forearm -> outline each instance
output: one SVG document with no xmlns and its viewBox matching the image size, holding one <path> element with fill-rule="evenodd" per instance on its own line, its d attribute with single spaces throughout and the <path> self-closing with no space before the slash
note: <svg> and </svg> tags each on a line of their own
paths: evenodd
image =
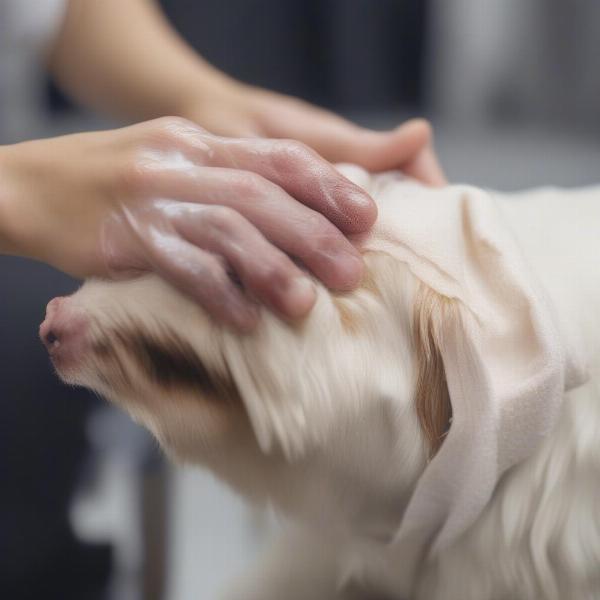
<svg viewBox="0 0 600 600">
<path fill-rule="evenodd" d="M 87 142 L 89 134 L 30 141 L 0 147 L 0 253 L 24 257 L 42 261 L 75 275 L 86 274 L 70 267 L 75 263 L 90 265 L 94 261 L 97 238 L 88 224 L 99 219 L 104 208 L 100 202 L 89 201 L 86 205 L 86 200 L 107 186 L 101 177 L 106 179 L 111 166 L 108 162 L 93 158 L 94 168 L 86 169 L 76 162 L 77 155 L 93 155 L 98 149 Z M 93 172 L 99 172 L 101 176 L 93 177 Z M 100 132 L 96 137 L 107 137 Z M 77 243 L 82 237 L 85 243 Z M 76 218 L 79 213 L 83 218 Z"/>
<path fill-rule="evenodd" d="M 79 102 L 94 109 L 130 119 L 139 120 L 167 115 L 185 115 L 187 104 L 204 105 L 208 111 L 239 93 L 237 83 L 207 63 L 190 48 L 170 26 L 153 0 L 69 0 L 66 16 L 49 57 L 50 66 L 61 86 Z"/>
</svg>

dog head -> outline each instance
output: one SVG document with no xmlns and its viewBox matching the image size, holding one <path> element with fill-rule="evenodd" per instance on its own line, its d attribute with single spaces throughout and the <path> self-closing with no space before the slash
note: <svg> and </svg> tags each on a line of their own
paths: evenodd
<svg viewBox="0 0 600 600">
<path fill-rule="evenodd" d="M 41 332 L 59 375 L 68 383 L 86 386 L 117 403 L 153 433 L 168 453 L 177 460 L 205 464 L 248 496 L 272 502 L 288 512 L 316 521 L 339 517 L 339 527 L 358 527 L 375 536 L 391 535 L 427 461 L 436 453 L 450 424 L 451 410 L 438 343 L 443 319 L 451 314 L 451 303 L 417 281 L 404 264 L 383 253 L 365 251 L 366 277 L 356 292 L 335 295 L 315 281 L 318 297 L 315 307 L 302 323 L 286 324 L 265 310 L 254 334 L 239 335 L 213 322 L 201 308 L 153 275 L 125 282 L 88 281 L 74 296 L 51 301 Z"/>
</svg>

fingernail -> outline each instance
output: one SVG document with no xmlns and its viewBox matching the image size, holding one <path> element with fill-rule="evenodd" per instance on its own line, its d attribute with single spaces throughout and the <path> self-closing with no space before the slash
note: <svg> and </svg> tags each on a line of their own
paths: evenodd
<svg viewBox="0 0 600 600">
<path fill-rule="evenodd" d="M 366 191 L 360 190 L 355 190 L 350 195 L 352 202 L 357 208 L 362 209 L 370 209 L 374 206 L 374 201 Z"/>
<path fill-rule="evenodd" d="M 345 228 L 347 233 L 359 233 L 368 230 L 376 221 L 378 212 L 376 204 L 367 192 L 358 191 L 351 194 L 350 198 L 352 202 L 352 211 L 349 215 L 347 210 L 346 213 L 348 223 Z"/>
<path fill-rule="evenodd" d="M 307 314 L 314 304 L 316 299 L 316 292 L 313 284 L 305 275 L 292 279 L 283 296 L 284 309 L 287 315 L 292 318 L 299 318 Z"/>
</svg>

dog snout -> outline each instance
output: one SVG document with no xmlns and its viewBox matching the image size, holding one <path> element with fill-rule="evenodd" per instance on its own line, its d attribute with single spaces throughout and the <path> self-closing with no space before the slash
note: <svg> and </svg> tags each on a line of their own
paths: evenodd
<svg viewBox="0 0 600 600">
<path fill-rule="evenodd" d="M 71 298 L 67 297 L 54 298 L 47 306 L 45 318 L 40 327 L 39 334 L 42 341 L 56 366 L 70 366 L 79 359 L 84 353 L 86 342 L 87 320 L 82 312 L 76 309 Z"/>
</svg>

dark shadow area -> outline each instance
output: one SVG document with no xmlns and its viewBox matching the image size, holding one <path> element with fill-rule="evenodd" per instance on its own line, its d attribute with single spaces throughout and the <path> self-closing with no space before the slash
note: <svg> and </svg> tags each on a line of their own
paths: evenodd
<svg viewBox="0 0 600 600">
<path fill-rule="evenodd" d="M 88 445 L 85 438 L 85 424 L 88 414 L 99 402 L 86 391 L 65 386 L 55 376 L 45 350 L 37 337 L 37 327 L 43 318 L 45 305 L 54 296 L 68 294 L 78 286 L 77 282 L 43 265 L 17 258 L 0 257 L 0 273 L 2 280 L 0 299 L 0 366 L 0 513 L 0 597 L 15 600 L 94 600 L 101 597 L 110 574 L 111 552 L 109 547 L 83 544 L 74 537 L 69 521 L 69 506 L 88 456 Z"/>
</svg>

